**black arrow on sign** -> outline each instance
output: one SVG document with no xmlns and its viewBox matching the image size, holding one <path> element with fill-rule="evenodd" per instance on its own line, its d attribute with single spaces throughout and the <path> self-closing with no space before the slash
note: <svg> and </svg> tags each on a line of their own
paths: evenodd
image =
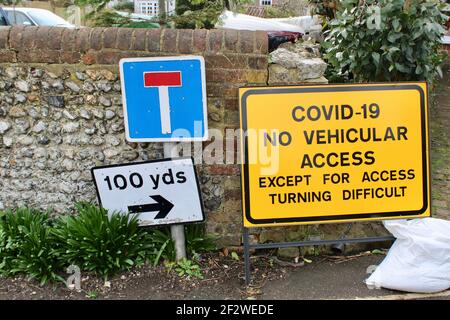
<svg viewBox="0 0 450 320">
<path fill-rule="evenodd" d="M 165 218 L 174 206 L 173 204 L 166 199 L 160 195 L 152 195 L 154 196 L 150 196 L 156 203 L 137 205 L 128 206 L 129 213 L 134 213 L 151 212 L 158 211 L 158 213 L 155 217 L 155 219 L 161 219 Z"/>
</svg>

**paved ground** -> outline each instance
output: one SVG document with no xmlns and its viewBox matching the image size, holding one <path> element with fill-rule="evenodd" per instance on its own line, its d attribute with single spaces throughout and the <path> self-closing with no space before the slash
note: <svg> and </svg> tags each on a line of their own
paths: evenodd
<svg viewBox="0 0 450 320">
<path fill-rule="evenodd" d="M 378 265 L 384 259 L 385 255 L 369 255 L 339 263 L 333 262 L 327 259 L 318 259 L 311 264 L 307 264 L 303 267 L 290 271 L 284 279 L 267 283 L 263 290 L 262 299 L 290 299 L 294 300 L 313 299 L 391 299 L 397 300 L 410 299 L 441 299 L 450 300 L 450 291 L 434 294 L 411 294 L 383 289 L 370 289 L 365 285 L 364 281 L 369 275 L 366 271 L 369 266 L 374 265 Z"/>
</svg>

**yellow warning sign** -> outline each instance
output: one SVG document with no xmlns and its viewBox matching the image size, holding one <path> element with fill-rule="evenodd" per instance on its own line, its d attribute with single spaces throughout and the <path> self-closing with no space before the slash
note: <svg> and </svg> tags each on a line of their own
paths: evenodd
<svg viewBox="0 0 450 320">
<path fill-rule="evenodd" d="M 397 218 L 412 218 L 430 216 L 429 157 L 427 83 L 414 83 L 400 83 L 279 87 L 262 87 L 240 88 L 240 97 L 243 211 L 245 227 L 339 222 L 361 220 L 377 220 Z"/>
</svg>

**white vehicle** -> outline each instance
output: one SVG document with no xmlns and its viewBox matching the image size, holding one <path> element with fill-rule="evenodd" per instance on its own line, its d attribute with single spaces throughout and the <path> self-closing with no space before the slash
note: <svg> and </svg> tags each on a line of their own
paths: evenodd
<svg viewBox="0 0 450 320">
<path fill-rule="evenodd" d="M 15 7 L 16 8 L 8 7 L 0 7 L 0 25 L 9 25 L 44 26 L 64 27 L 69 28 L 76 28 L 76 26 L 71 24 L 62 18 L 55 14 L 49 11 L 44 9 Z"/>
</svg>

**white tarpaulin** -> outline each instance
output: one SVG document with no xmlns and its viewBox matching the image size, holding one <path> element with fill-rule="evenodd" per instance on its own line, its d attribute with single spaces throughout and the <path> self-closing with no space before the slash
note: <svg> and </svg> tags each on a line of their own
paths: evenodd
<svg viewBox="0 0 450 320">
<path fill-rule="evenodd" d="M 295 32 L 304 34 L 305 32 L 304 28 L 288 23 L 281 22 L 274 19 L 269 19 L 261 18 L 243 14 L 239 14 L 229 11 L 225 11 L 220 17 L 218 23 L 216 24 L 216 28 L 230 29 L 260 31 L 276 31 Z"/>
</svg>

